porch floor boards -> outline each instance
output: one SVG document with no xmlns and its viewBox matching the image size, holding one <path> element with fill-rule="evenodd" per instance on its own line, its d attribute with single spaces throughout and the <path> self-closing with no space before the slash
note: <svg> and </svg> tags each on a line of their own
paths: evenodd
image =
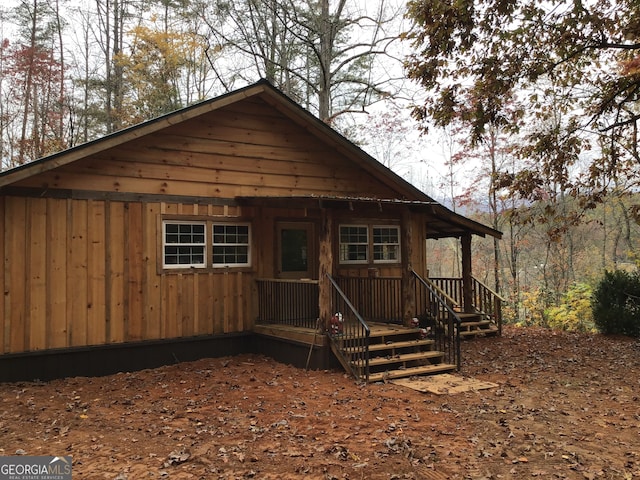
<svg viewBox="0 0 640 480">
<path fill-rule="evenodd" d="M 328 339 L 324 331 L 317 331 L 313 328 L 298 327 L 286 325 L 274 324 L 258 324 L 253 327 L 253 331 L 257 334 L 306 345 L 314 345 L 318 347 L 324 347 L 328 346 Z"/>
</svg>

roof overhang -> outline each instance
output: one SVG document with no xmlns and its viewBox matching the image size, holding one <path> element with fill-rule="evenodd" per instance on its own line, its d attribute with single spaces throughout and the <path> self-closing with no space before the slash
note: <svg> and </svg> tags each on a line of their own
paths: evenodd
<svg viewBox="0 0 640 480">
<path fill-rule="evenodd" d="M 358 208 L 364 208 L 376 209 L 381 212 L 401 209 L 405 208 L 409 210 L 426 214 L 427 218 L 427 238 L 435 239 L 442 238 L 461 237 L 468 234 L 472 234 L 484 237 L 488 235 L 497 238 L 502 238 L 502 232 L 470 219 L 450 210 L 439 203 L 434 201 L 419 201 L 392 199 L 331 196 L 286 196 L 272 197 L 244 196 L 235 198 L 239 205 L 275 208 L 290 208 L 294 206 L 298 208 L 321 208 L 354 211 Z"/>
</svg>

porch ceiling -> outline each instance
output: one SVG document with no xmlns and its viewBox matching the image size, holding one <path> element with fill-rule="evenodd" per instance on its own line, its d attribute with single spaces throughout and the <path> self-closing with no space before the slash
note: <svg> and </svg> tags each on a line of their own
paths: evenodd
<svg viewBox="0 0 640 480">
<path fill-rule="evenodd" d="M 416 201 L 396 199 L 387 199 L 356 197 L 322 196 L 298 196 L 264 197 L 243 196 L 235 198 L 239 205 L 278 208 L 289 208 L 293 205 L 300 208 L 327 208 L 339 210 L 353 210 L 357 207 L 375 208 L 381 212 L 401 208 L 407 208 L 413 211 L 421 212 L 427 214 L 427 238 L 437 239 L 441 238 L 460 237 L 466 234 L 475 234 L 483 237 L 487 235 L 499 238 L 503 237 L 501 232 L 456 213 L 448 209 L 438 202 Z"/>
</svg>

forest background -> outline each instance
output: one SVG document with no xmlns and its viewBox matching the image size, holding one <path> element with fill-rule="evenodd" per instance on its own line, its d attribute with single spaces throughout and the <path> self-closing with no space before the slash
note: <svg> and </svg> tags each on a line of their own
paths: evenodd
<svg viewBox="0 0 640 480">
<path fill-rule="evenodd" d="M 506 321 L 585 331 L 594 329 L 589 302 L 592 289 L 607 270 L 638 268 L 639 256 L 637 123 L 640 117 L 640 7 L 635 0 L 610 1 L 448 0 L 235 0 L 21 0 L 0 6 L 0 169 L 11 168 L 266 78 L 309 111 L 351 139 L 392 170 L 449 207 L 504 232 L 503 240 L 474 239 L 474 275 L 507 299 Z M 430 276 L 460 276 L 459 243 L 442 239 L 430 245 Z"/>
</svg>

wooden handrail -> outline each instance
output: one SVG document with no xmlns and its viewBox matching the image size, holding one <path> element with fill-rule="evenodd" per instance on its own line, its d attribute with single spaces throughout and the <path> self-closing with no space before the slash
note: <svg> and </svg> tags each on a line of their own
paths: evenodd
<svg viewBox="0 0 640 480">
<path fill-rule="evenodd" d="M 441 297 L 452 306 L 460 307 L 460 305 L 457 300 L 450 296 L 441 288 L 435 283 L 428 278 L 419 277 L 420 279 L 426 283 L 437 292 L 440 297 Z M 414 272 L 413 272 L 416 276 L 418 275 Z"/>
<path fill-rule="evenodd" d="M 319 284 L 318 280 L 310 279 L 285 279 L 263 278 L 259 278 L 255 280 L 258 282 L 281 283 L 290 283 L 301 284 L 299 283 L 308 284 Z"/>
<path fill-rule="evenodd" d="M 335 292 L 337 303 L 341 303 L 348 310 L 341 314 L 340 322 L 344 322 L 339 326 L 339 331 L 335 332 L 329 331 L 329 337 L 332 350 L 344 368 L 351 373 L 358 380 L 362 379 L 362 372 L 364 372 L 364 381 L 369 383 L 369 364 L 370 356 L 369 352 L 370 330 L 369 326 L 331 275 L 327 274 L 327 277 Z M 346 349 L 350 347 L 359 347 L 362 349 L 359 359 L 355 361 L 346 354 Z M 356 318 L 356 323 L 350 320 Z M 333 304 L 335 308 L 341 306 Z"/>
<path fill-rule="evenodd" d="M 499 294 L 485 284 L 481 281 L 474 277 L 472 277 L 474 281 L 481 285 L 484 288 L 495 297 L 504 302 L 508 301 L 507 300 Z"/>
<path fill-rule="evenodd" d="M 437 308 L 431 310 L 434 315 L 433 322 L 434 320 L 433 332 L 437 348 L 445 353 L 445 359 L 454 362 L 459 371 L 461 363 L 460 333 L 461 319 L 457 312 L 454 311 L 448 300 L 441 296 L 441 289 L 437 288 L 433 283 L 422 277 L 412 270 L 411 272 L 416 283 L 416 295 L 420 296 L 419 290 L 422 290 L 427 296 L 424 301 L 426 305 L 431 304 L 437 305 Z"/>
</svg>

